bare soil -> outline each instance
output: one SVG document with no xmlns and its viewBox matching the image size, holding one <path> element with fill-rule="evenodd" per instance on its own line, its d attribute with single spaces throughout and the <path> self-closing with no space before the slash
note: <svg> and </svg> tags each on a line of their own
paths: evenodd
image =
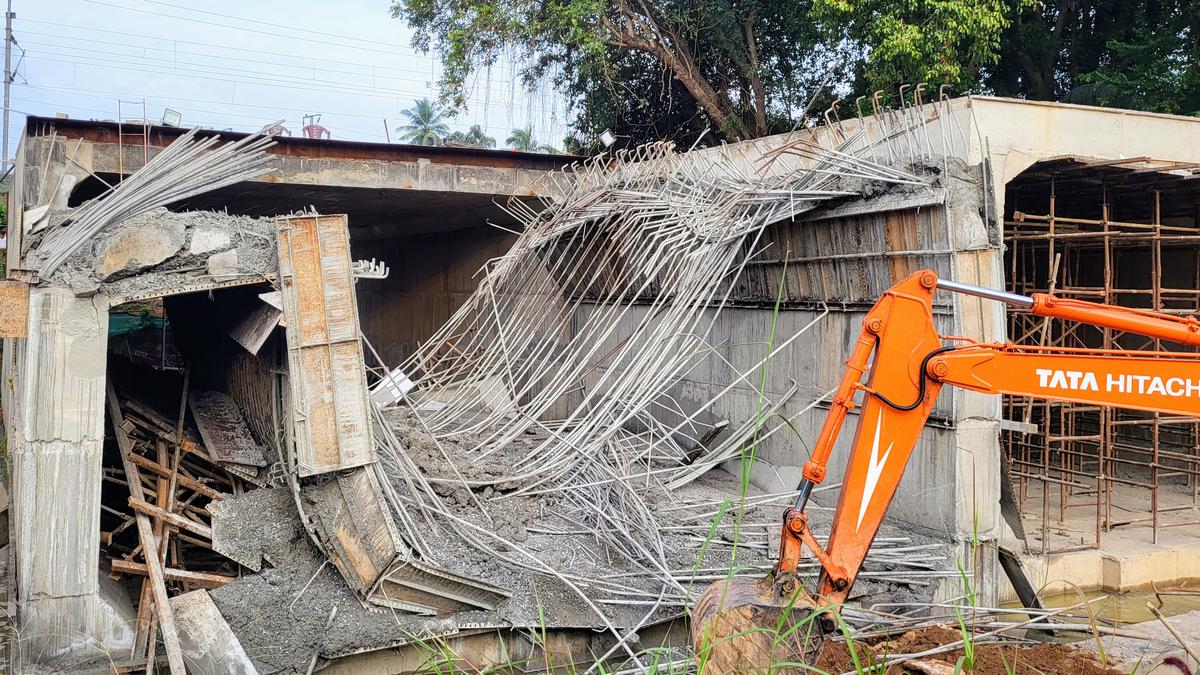
<svg viewBox="0 0 1200 675">
<path fill-rule="evenodd" d="M 1102 666 L 1093 654 L 1065 644 L 1044 643 L 1031 647 L 1013 644 L 1003 645 L 979 645 L 975 647 L 973 668 L 963 667 L 962 671 L 979 675 L 1003 675 L 1027 673 L 1042 673 L 1046 675 L 1122 675 L 1124 671 Z M 899 637 L 871 644 L 853 644 L 861 667 L 886 664 L 890 655 L 915 654 L 962 640 L 959 631 L 948 627 L 932 627 L 908 632 Z M 887 668 L 886 675 L 898 675 L 920 673 L 927 675 L 953 675 L 958 662 L 965 654 L 959 649 L 905 662 Z M 848 644 L 828 641 L 822 648 L 815 667 L 833 674 L 857 671 Z"/>
</svg>

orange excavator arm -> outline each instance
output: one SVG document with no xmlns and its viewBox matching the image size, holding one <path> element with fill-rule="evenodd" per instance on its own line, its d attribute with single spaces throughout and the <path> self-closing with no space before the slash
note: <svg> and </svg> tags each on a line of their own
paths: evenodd
<svg viewBox="0 0 1200 675">
<path fill-rule="evenodd" d="M 932 270 L 916 272 L 889 289 L 867 315 L 809 461 L 805 465 L 795 505 L 785 512 L 777 575 L 792 580 L 783 586 L 795 588 L 795 571 L 804 547 L 809 548 L 822 566 L 817 597 L 826 606 L 841 604 L 846 599 L 902 478 L 909 459 L 944 384 L 984 393 L 1021 395 L 1200 417 L 1200 354 L 1186 353 L 1046 348 L 945 338 L 934 327 L 933 298 L 938 288 L 1005 302 L 1040 316 L 1060 318 L 1191 346 L 1200 345 L 1200 322 L 1191 319 L 1040 294 L 1029 297 L 940 280 Z M 827 463 L 849 412 L 861 407 L 829 539 L 822 549 L 809 529 L 804 511 L 813 488 L 825 479 Z M 861 391 L 861 405 L 853 399 Z"/>
</svg>

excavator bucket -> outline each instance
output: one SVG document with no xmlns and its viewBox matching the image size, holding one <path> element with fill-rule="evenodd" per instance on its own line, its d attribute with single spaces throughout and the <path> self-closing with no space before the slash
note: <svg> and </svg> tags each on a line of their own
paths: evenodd
<svg viewBox="0 0 1200 675">
<path fill-rule="evenodd" d="M 715 675 L 729 673 L 744 674 L 768 672 L 803 672 L 797 664 L 806 664 L 815 659 L 822 637 L 816 602 L 800 584 L 793 583 L 790 592 L 772 576 L 760 577 L 733 576 L 710 585 L 700 596 L 692 612 L 691 633 L 700 675 Z"/>
</svg>

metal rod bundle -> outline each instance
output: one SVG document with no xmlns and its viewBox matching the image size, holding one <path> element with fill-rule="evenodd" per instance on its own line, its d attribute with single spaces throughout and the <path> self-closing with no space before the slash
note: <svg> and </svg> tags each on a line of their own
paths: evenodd
<svg viewBox="0 0 1200 675">
<path fill-rule="evenodd" d="M 49 276 L 86 242 L 90 241 L 105 228 L 157 208 L 233 184 L 257 178 L 274 170 L 266 150 L 275 143 L 270 137 L 255 134 L 235 142 L 222 144 L 219 135 L 198 137 L 198 129 L 192 129 L 177 139 L 153 157 L 141 168 L 99 197 L 82 206 L 62 228 L 48 232 L 34 253 L 34 259 L 41 276 Z"/>
<path fill-rule="evenodd" d="M 739 386 L 758 390 L 760 372 L 825 318 L 823 311 L 770 346 L 766 344 L 750 366 L 735 366 L 708 337 L 748 261 L 763 250 L 759 240 L 766 226 L 805 213 L 829 201 L 859 194 L 864 183 L 922 185 L 923 180 L 865 155 L 878 149 L 862 132 L 828 147 L 799 138 L 786 142 L 766 170 L 729 147 L 679 155 L 669 143 L 656 143 L 586 162 L 549 179 L 560 198 L 539 209 L 516 199 L 505 208 L 524 228 L 510 252 L 484 266 L 476 292 L 399 368 L 418 385 L 406 396 L 408 426 L 433 440 L 438 456 L 422 467 L 392 430 L 379 434 L 380 478 L 404 535 L 417 553 L 438 557 L 441 538 L 453 535 L 499 562 L 576 583 L 610 631 L 614 626 L 600 608 L 616 605 L 686 606 L 713 575 L 687 571 L 702 548 L 708 551 L 703 568 L 719 567 L 733 556 L 759 566 L 768 559 L 776 528 L 743 524 L 763 520 L 775 507 L 749 517 L 757 506 L 783 503 L 789 496 L 751 496 L 733 505 L 694 483 L 706 473 L 791 424 L 775 413 L 802 391 L 797 384 L 780 393 L 760 392 L 759 414 L 717 428 L 710 412 L 714 404 Z M 570 561 L 551 560 L 537 548 L 490 532 L 486 538 L 462 519 L 467 503 L 488 523 L 503 520 L 508 512 L 532 501 L 544 509 L 533 536 L 591 542 L 574 548 Z M 877 545 L 878 568 L 864 576 L 919 584 L 945 575 L 932 557 L 888 552 L 911 542 Z M 682 379 L 708 362 L 730 372 L 731 382 L 705 402 L 686 402 L 677 397 Z M 805 391 L 806 404 L 792 419 L 813 409 L 822 395 Z M 447 505 L 446 493 L 465 490 L 471 497 Z M 376 413 L 377 426 L 390 424 L 383 413 Z M 501 470 L 469 471 L 499 465 Z"/>
</svg>

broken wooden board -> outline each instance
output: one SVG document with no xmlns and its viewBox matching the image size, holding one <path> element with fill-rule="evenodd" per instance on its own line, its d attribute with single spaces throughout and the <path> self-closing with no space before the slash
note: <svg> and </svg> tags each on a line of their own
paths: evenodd
<svg viewBox="0 0 1200 675">
<path fill-rule="evenodd" d="M 346 216 L 290 216 L 279 220 L 280 293 L 283 300 L 289 363 L 289 383 L 295 411 L 293 415 L 295 454 L 299 476 L 308 476 L 370 464 L 375 460 L 363 355 Z"/>
<path fill-rule="evenodd" d="M 273 332 L 283 314 L 281 310 L 265 302 L 253 310 L 236 326 L 228 332 L 231 337 L 251 354 L 257 355 L 262 346 Z"/>
<path fill-rule="evenodd" d="M 256 443 L 240 410 L 232 398 L 222 392 L 193 390 L 188 393 L 188 402 L 205 446 L 215 461 L 257 467 L 265 466 L 267 462 L 265 449 Z"/>
<path fill-rule="evenodd" d="M 25 338 L 28 334 L 29 300 L 29 285 L 20 281 L 6 281 L 0 280 L 0 338 Z"/>
</svg>

